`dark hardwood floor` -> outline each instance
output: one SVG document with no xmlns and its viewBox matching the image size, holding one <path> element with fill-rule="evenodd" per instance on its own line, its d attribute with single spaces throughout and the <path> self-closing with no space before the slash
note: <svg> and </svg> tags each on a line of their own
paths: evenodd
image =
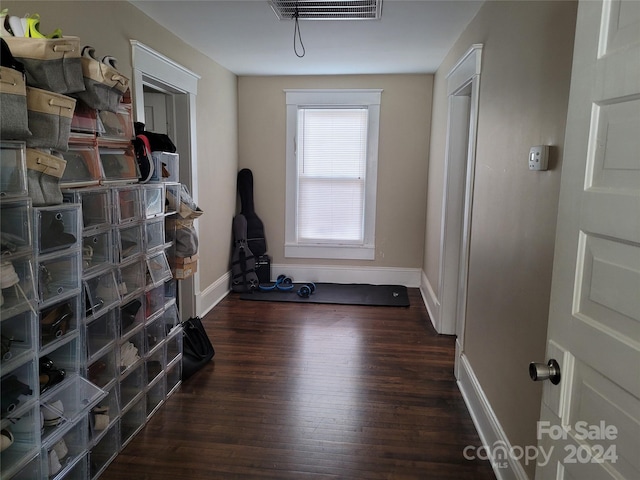
<svg viewBox="0 0 640 480">
<path fill-rule="evenodd" d="M 453 377 L 454 337 L 438 336 L 433 329 L 417 289 L 410 289 L 411 308 L 345 306 L 243 301 L 231 293 L 202 320 L 217 351 L 213 362 L 181 386 L 103 474 L 102 479 L 172 480 L 181 479 L 292 479 L 457 479 L 496 479 L 488 462 L 465 460 L 463 450 L 466 445 L 482 445 Z"/>
</svg>

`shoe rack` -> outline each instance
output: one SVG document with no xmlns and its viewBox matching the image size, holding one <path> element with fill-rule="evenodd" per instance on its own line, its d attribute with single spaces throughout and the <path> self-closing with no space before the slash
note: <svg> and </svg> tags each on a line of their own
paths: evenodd
<svg viewBox="0 0 640 480">
<path fill-rule="evenodd" d="M 69 169 L 62 178 L 64 204 L 47 207 L 33 207 L 27 189 L 24 143 L 2 142 L 0 193 L 2 252 L 0 327 L 3 348 L 0 367 L 2 400 L 0 478 L 5 479 L 96 479 L 181 383 L 182 333 L 176 299 L 177 282 L 172 276 L 166 254 L 175 248 L 165 222 L 180 201 L 167 202 L 167 198 L 179 199 L 181 185 L 176 182 L 137 183 L 137 166 L 129 146 L 133 129 L 129 108 L 124 107 L 116 117 L 109 115 L 100 121 L 102 111 L 87 113 L 96 123 L 88 122 L 91 131 L 77 129 L 70 139 L 69 150 L 64 153 Z M 113 126 L 110 137 L 103 125 L 107 123 Z"/>
</svg>

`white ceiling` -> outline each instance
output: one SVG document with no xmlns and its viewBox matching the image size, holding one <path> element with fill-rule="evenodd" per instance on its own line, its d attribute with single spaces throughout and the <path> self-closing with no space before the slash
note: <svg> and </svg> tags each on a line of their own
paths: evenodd
<svg viewBox="0 0 640 480">
<path fill-rule="evenodd" d="M 304 58 L 298 58 L 294 51 L 294 21 L 277 19 L 267 0 L 202 0 L 198 1 L 162 0 L 132 0 L 132 4 L 187 43 L 237 75 L 308 75 L 418 73 L 434 73 L 455 41 L 480 8 L 483 0 L 384 0 L 381 20 L 353 21 L 299 21 L 300 31 L 305 51 Z M 301 54 L 302 48 L 298 42 L 297 51 Z"/>
</svg>

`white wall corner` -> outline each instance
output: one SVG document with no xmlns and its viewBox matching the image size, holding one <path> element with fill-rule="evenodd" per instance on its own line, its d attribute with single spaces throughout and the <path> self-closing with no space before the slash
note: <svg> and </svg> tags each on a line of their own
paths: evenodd
<svg viewBox="0 0 640 480">
<path fill-rule="evenodd" d="M 440 303 L 426 274 L 423 270 L 421 276 L 420 291 L 432 324 L 435 330 L 439 333 L 439 325 Z"/>
<path fill-rule="evenodd" d="M 231 282 L 231 272 L 229 271 L 222 276 L 212 284 L 208 286 L 205 290 L 196 294 L 196 311 L 199 316 L 202 317 L 215 307 L 218 303 L 228 295 L 231 290 L 230 288 Z"/>
<path fill-rule="evenodd" d="M 499 452 L 506 455 L 498 456 L 499 462 L 491 462 L 497 480 L 530 480 L 521 463 L 521 462 L 507 453 L 512 451 L 512 447 L 486 396 L 478 379 L 467 357 L 464 353 L 459 358 L 458 385 L 476 428 L 483 446 L 489 451 L 489 456 L 493 456 Z M 481 445 L 473 445 L 477 449 Z"/>
<path fill-rule="evenodd" d="M 386 285 L 403 285 L 410 288 L 418 288 L 420 284 L 420 269 L 408 268 L 378 267 L 368 267 L 309 265 L 288 264 L 271 264 L 271 281 L 275 280 L 278 275 L 282 274 L 292 278 L 294 282 L 300 282 L 355 283 Z"/>
</svg>

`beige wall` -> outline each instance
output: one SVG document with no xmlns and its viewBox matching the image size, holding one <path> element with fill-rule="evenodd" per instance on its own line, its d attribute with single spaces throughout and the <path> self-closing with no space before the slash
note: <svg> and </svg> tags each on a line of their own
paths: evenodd
<svg viewBox="0 0 640 480">
<path fill-rule="evenodd" d="M 491 2 L 486 3 L 450 51 L 435 77 L 429 176 L 424 270 L 437 295 L 441 212 L 447 113 L 446 74 L 473 43 L 483 43 L 475 182 L 471 236 L 465 352 L 477 377 L 511 443 L 518 446 L 536 445 L 535 423 L 539 416 L 542 385 L 528 380 L 528 362 L 544 360 L 557 206 L 569 87 L 576 8 L 576 2 Z M 546 173 L 528 171 L 527 156 L 530 145 L 552 144 L 551 167 Z M 529 466 L 529 473 L 533 478 L 533 467 Z"/>
<path fill-rule="evenodd" d="M 429 142 L 432 75 L 371 75 L 365 76 L 255 77 L 240 77 L 238 82 L 239 98 L 239 168 L 250 168 L 254 176 L 254 192 L 256 213 L 264 221 L 269 253 L 276 264 L 345 265 L 408 268 L 421 268 L 424 244 L 427 166 Z M 376 228 L 376 257 L 374 261 L 339 261 L 284 258 L 285 167 L 286 111 L 284 88 L 382 88 L 379 147 Z"/>
<path fill-rule="evenodd" d="M 200 289 L 204 290 L 228 271 L 231 241 L 231 223 L 235 208 L 235 178 L 237 171 L 237 80 L 236 76 L 184 43 L 167 30 L 161 27 L 128 2 L 112 1 L 35 2 L 25 1 L 16 2 L 4 1 L 1 7 L 8 8 L 11 15 L 22 16 L 27 13 L 39 13 L 41 17 L 41 31 L 47 33 L 58 27 L 62 29 L 64 35 L 80 36 L 81 45 L 93 45 L 98 56 L 113 55 L 118 59 L 118 68 L 131 79 L 132 65 L 130 39 L 138 40 L 201 76 L 198 86 L 196 120 L 197 124 L 198 188 L 198 204 L 205 213 L 198 221 L 200 230 L 200 243 L 207 248 L 200 248 Z"/>
</svg>

